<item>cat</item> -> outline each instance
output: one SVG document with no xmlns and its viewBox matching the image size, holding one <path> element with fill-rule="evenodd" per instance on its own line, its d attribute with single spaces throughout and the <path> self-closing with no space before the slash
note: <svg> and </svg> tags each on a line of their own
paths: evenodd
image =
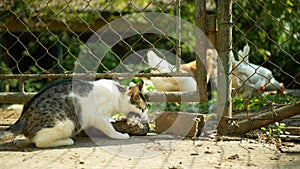
<svg viewBox="0 0 300 169">
<path fill-rule="evenodd" d="M 95 81 L 69 80 L 59 80 L 47 86 L 35 95 L 25 103 L 20 117 L 15 124 L 4 130 L 0 130 L 0 140 L 5 140 L 12 139 L 19 135 L 23 134 L 27 139 L 37 147 L 48 147 L 67 146 L 75 144 L 72 137 L 79 133 L 81 130 L 92 127 L 102 132 L 112 139 L 128 139 L 130 135 L 121 133 L 115 130 L 110 122 L 110 117 L 114 114 L 118 112 L 128 117 L 127 122 L 130 126 L 139 125 L 141 118 L 146 116 L 145 110 L 147 105 L 146 100 L 141 91 L 143 86 L 143 80 L 133 87 L 121 86 L 117 81 L 102 79 Z"/>
</svg>

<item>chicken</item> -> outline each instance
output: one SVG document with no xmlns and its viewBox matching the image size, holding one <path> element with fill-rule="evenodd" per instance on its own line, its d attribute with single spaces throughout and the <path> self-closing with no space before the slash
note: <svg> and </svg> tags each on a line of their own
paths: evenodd
<svg viewBox="0 0 300 169">
<path fill-rule="evenodd" d="M 285 88 L 283 83 L 280 83 L 276 80 L 275 79 L 271 71 L 268 69 L 258 65 L 253 64 L 248 62 L 248 63 L 252 68 L 256 70 L 257 74 L 259 74 L 261 76 L 262 80 L 262 85 L 264 89 L 264 91 L 277 91 L 278 94 L 283 92 Z"/>
<path fill-rule="evenodd" d="M 272 73 L 269 69 L 266 68 L 249 62 L 248 56 L 249 54 L 250 48 L 247 43 L 247 45 L 244 47 L 244 51 L 241 51 L 241 50 L 238 52 L 239 56 L 239 60 L 242 61 L 246 62 L 254 71 L 255 69 L 255 73 L 261 76 L 261 89 L 262 87 L 264 91 L 277 91 L 277 93 L 281 93 L 284 91 L 284 87 L 285 88 L 283 83 L 280 83 L 276 80 L 275 79 Z"/>
<path fill-rule="evenodd" d="M 193 77 L 151 77 L 151 81 L 152 81 L 156 89 L 162 91 L 196 91 L 197 87 L 197 83 Z M 153 73 L 157 72 L 161 73 L 165 73 L 176 72 L 176 67 L 172 65 L 165 60 L 159 57 L 152 51 L 148 51 L 147 55 L 148 59 L 148 62 L 151 68 L 158 70 L 156 71 L 152 71 Z M 217 84 L 216 80 L 217 78 L 217 51 L 212 49 L 208 49 L 207 52 L 207 58 L 206 62 L 207 70 L 207 83 L 210 79 L 212 83 L 213 84 L 215 88 Z M 185 73 L 190 73 L 190 72 L 194 73 L 196 70 L 196 61 L 193 61 L 188 63 L 180 65 L 180 72 Z"/>
<path fill-rule="evenodd" d="M 185 71 L 189 72 L 187 71 L 195 72 L 196 70 L 196 60 L 193 61 L 185 64 L 181 64 L 180 67 L 181 70 Z"/>
<path fill-rule="evenodd" d="M 273 91 L 277 90 L 278 93 L 283 91 L 284 87 L 283 83 L 279 83 L 273 76 L 271 71 L 261 66 L 249 63 L 249 59 L 248 61 L 250 49 L 249 45 L 245 45 L 242 51 L 238 51 L 239 57 L 239 61 L 235 60 L 233 53 L 231 51 L 230 55 L 232 62 L 232 86 L 238 93 L 242 93 L 242 96 L 244 104 L 244 109 L 248 111 L 248 100 L 252 97 L 254 93 L 259 93 L 263 91 Z M 162 91 L 196 91 L 197 85 L 195 79 L 192 77 L 151 77 L 151 81 L 152 81 L 156 89 Z M 210 80 L 215 87 L 217 87 L 217 59 L 218 55 L 216 50 L 211 49 L 207 49 L 206 65 L 207 71 L 207 82 Z M 152 68 L 157 69 L 158 72 L 163 73 L 176 72 L 176 67 L 172 65 L 165 60 L 159 57 L 152 51 L 148 51 L 147 55 L 149 64 Z M 180 72 L 190 72 L 194 73 L 196 70 L 196 60 L 188 63 L 180 65 Z"/>
<path fill-rule="evenodd" d="M 213 89 L 217 87 L 217 62 L 218 54 L 216 50 L 212 49 L 207 49 L 206 54 L 206 61 L 207 79 L 207 84 L 210 80 Z M 188 72 L 190 71 L 193 73 L 195 73 L 196 69 L 196 60 L 193 61 L 185 64 L 181 64 L 180 67 L 181 70 L 188 71 Z"/>
<path fill-rule="evenodd" d="M 250 48 L 248 44 L 244 46 L 243 51 L 239 50 L 238 53 L 239 57 L 239 61 L 235 61 L 233 54 L 231 53 L 232 62 L 233 66 L 232 70 L 233 74 L 232 79 L 232 87 L 242 94 L 244 105 L 244 109 L 248 111 L 248 100 L 251 96 L 252 98 L 253 93 L 261 92 L 266 90 L 269 91 L 277 90 L 277 93 L 283 92 L 284 88 L 284 87 L 283 83 L 279 83 L 273 76 L 271 71 L 266 68 L 254 64 L 249 62 L 249 54 Z"/>
<path fill-rule="evenodd" d="M 151 80 L 157 90 L 162 91 L 196 91 L 196 86 L 197 86 L 196 82 L 193 77 L 151 77 Z M 153 73 L 157 72 L 162 73 L 167 73 L 176 72 L 176 67 L 172 65 L 165 60 L 159 57 L 152 51 L 148 51 L 147 56 L 149 65 L 152 66 L 150 67 L 156 70 L 151 72 Z M 180 70 L 180 72 L 185 73 L 190 71 L 183 70 Z"/>
<path fill-rule="evenodd" d="M 242 95 L 244 106 L 244 110 L 248 110 L 248 99 L 251 98 L 254 92 L 259 92 L 263 90 L 262 79 L 260 75 L 256 73 L 255 69 L 252 68 L 248 63 L 246 59 L 248 59 L 248 54 L 250 49 L 249 46 L 245 46 L 243 52 L 239 51 L 239 61 L 236 61 L 232 53 L 230 53 L 232 61 L 232 67 L 233 65 L 232 72 L 232 88 L 234 88 L 238 93 L 242 93 Z"/>
</svg>

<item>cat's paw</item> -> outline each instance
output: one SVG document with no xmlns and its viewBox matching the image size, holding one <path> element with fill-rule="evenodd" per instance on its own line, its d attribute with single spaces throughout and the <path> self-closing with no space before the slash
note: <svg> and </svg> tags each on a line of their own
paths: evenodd
<svg viewBox="0 0 300 169">
<path fill-rule="evenodd" d="M 117 133 L 112 136 L 111 137 L 111 138 L 116 139 L 129 139 L 129 135 L 127 133 L 121 134 L 123 133 Z"/>
</svg>

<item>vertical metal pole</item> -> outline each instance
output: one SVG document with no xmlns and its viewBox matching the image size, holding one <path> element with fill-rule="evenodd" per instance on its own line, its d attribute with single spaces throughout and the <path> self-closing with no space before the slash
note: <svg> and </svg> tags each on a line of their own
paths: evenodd
<svg viewBox="0 0 300 169">
<path fill-rule="evenodd" d="M 63 64 L 63 49 L 61 43 L 62 43 L 59 38 L 59 34 L 63 33 L 60 31 L 56 33 L 56 35 L 59 40 L 59 41 L 56 46 L 57 48 L 57 56 L 60 63 L 59 64 L 58 63 L 59 67 L 56 73 L 63 73 L 62 67 L 61 67 Z"/>
<path fill-rule="evenodd" d="M 230 133 L 229 128 L 228 117 L 231 118 L 232 116 L 231 88 L 231 76 L 230 71 L 231 73 L 232 65 L 230 55 L 232 51 L 232 0 L 218 0 L 218 38 L 219 56 L 220 62 L 217 63 L 223 65 L 223 69 L 220 69 L 220 67 L 218 64 L 218 86 L 225 85 L 225 90 L 220 90 L 220 86 L 217 90 L 218 94 L 218 107 L 217 109 L 220 120 L 217 129 L 218 135 L 225 135 Z M 222 105 L 224 105 L 224 110 L 221 109 Z"/>
<path fill-rule="evenodd" d="M 180 65 L 181 49 L 181 0 L 176 0 L 176 13 L 177 17 L 176 22 L 176 32 L 177 36 L 176 43 L 176 69 L 178 74 L 179 72 Z"/>
<path fill-rule="evenodd" d="M 216 14 L 207 14 L 207 36 L 211 43 L 216 49 L 216 42 L 217 44 L 216 39 Z"/>
<path fill-rule="evenodd" d="M 18 80 L 19 84 L 18 82 L 19 87 L 18 85 L 19 89 L 19 91 L 20 95 L 24 95 L 25 93 L 25 85 L 24 87 L 25 83 L 24 85 L 24 80 L 21 76 Z"/>
<path fill-rule="evenodd" d="M 4 53 L 1 46 L 0 51 L 0 56 L 3 56 L 1 57 L 0 58 L 0 67 L 3 67 L 4 66 L 4 62 L 2 58 L 4 55 Z M 5 85 L 4 86 L 5 81 L 4 83 L 5 80 L 3 78 L 0 82 L 0 91 L 4 91 L 4 87 Z M 3 35 L 3 32 L 0 32 L 0 44 L 3 44 L 3 37 L 2 39 Z M 4 74 L 4 72 L 2 68 L 0 68 L 0 74 Z"/>
<path fill-rule="evenodd" d="M 207 44 L 206 37 L 200 35 L 196 35 L 196 47 L 197 53 L 201 56 L 196 56 L 196 66 L 195 77 L 197 82 L 197 86 L 198 92 L 200 96 L 200 102 L 204 102 L 208 100 L 207 95 L 207 81 L 206 60 L 206 50 Z M 206 29 L 206 0 L 195 0 L 196 10 L 196 17 L 196 26 L 200 29 L 201 29 L 203 33 L 202 35 L 205 35 Z"/>
</svg>

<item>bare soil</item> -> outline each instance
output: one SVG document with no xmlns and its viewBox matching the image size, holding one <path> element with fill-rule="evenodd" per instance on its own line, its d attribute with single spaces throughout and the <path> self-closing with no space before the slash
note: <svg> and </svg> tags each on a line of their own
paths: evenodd
<svg viewBox="0 0 300 169">
<path fill-rule="evenodd" d="M 0 143 L 0 169 L 13 168 L 138 168 L 136 169 L 144 168 L 183 169 L 198 168 L 284 168 L 299 168 L 300 164 L 300 144 L 296 143 L 286 144 L 291 147 L 285 147 L 286 153 L 280 151 L 272 144 L 264 144 L 256 140 L 243 138 L 236 141 L 214 141 L 213 139 L 203 140 L 197 140 L 185 139 L 169 135 L 163 135 L 149 134 L 146 136 L 134 136 L 127 140 L 114 140 L 104 137 L 91 138 L 85 137 L 76 137 L 74 146 L 44 149 L 36 148 L 21 137 L 16 139 L 12 142 L 8 142 Z M 14 105 L 7 108 L 0 109 L 0 128 L 5 128 L 14 123 L 19 116 L 22 106 Z"/>
</svg>

